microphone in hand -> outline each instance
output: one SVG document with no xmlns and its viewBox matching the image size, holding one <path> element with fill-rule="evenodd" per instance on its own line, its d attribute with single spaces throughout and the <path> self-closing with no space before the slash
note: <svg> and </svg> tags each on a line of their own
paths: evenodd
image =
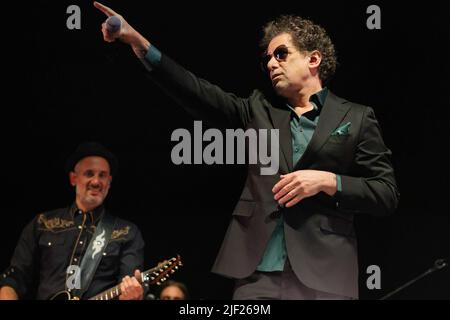
<svg viewBox="0 0 450 320">
<path fill-rule="evenodd" d="M 110 16 L 106 21 L 106 29 L 110 35 L 114 35 L 120 31 L 122 24 L 122 23 L 121 19 L 117 16 Z"/>
</svg>

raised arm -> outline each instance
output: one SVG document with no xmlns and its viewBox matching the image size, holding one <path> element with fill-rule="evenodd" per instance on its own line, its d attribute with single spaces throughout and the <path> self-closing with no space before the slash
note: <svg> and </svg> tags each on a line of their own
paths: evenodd
<svg viewBox="0 0 450 320">
<path fill-rule="evenodd" d="M 245 127 L 252 117 L 251 111 L 249 105 L 249 99 L 240 98 L 231 93 L 226 92 L 219 87 L 210 83 L 209 82 L 194 75 L 163 54 L 138 32 L 119 14 L 113 10 L 95 1 L 94 6 L 105 14 L 107 19 L 112 16 L 119 18 L 121 22 L 121 26 L 119 30 L 113 33 L 108 29 L 106 20 L 102 25 L 102 31 L 104 40 L 108 42 L 119 40 L 124 43 L 130 45 L 134 52 L 142 61 L 149 71 L 149 77 L 181 106 L 195 118 L 199 118 L 208 122 L 209 125 L 214 126 L 230 128 L 235 127 Z"/>
</svg>

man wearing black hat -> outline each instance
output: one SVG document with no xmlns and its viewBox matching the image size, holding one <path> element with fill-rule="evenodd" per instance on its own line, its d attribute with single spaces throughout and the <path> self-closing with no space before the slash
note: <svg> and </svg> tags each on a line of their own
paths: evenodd
<svg viewBox="0 0 450 320">
<path fill-rule="evenodd" d="M 127 221 L 110 216 L 105 210 L 103 203 L 108 193 L 112 179 L 118 168 L 118 162 L 115 156 L 103 146 L 94 142 L 81 144 L 68 160 L 67 165 L 71 185 L 75 187 L 76 198 L 74 203 L 67 208 L 58 209 L 39 214 L 29 223 L 23 231 L 12 258 L 10 267 L 0 277 L 0 299 L 19 299 L 34 296 L 38 299 L 50 299 L 58 292 L 65 291 L 71 296 L 77 296 L 86 300 L 114 286 L 121 281 L 119 300 L 135 300 L 143 298 L 143 289 L 138 281 L 143 264 L 143 254 L 144 242 L 138 227 Z M 32 292 L 32 287 L 37 287 L 37 293 Z M 83 276 L 77 278 L 78 273 Z M 134 277 L 128 276 L 134 273 Z"/>
</svg>

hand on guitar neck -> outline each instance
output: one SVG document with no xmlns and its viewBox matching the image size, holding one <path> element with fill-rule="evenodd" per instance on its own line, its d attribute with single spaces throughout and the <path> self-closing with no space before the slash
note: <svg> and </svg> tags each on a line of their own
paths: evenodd
<svg viewBox="0 0 450 320">
<path fill-rule="evenodd" d="M 126 276 L 123 278 L 121 283 L 120 284 L 121 293 L 119 296 L 119 300 L 142 300 L 143 298 L 144 291 L 142 286 L 139 280 L 137 279 L 141 279 L 141 272 L 137 269 L 134 274 L 134 277 Z"/>
</svg>

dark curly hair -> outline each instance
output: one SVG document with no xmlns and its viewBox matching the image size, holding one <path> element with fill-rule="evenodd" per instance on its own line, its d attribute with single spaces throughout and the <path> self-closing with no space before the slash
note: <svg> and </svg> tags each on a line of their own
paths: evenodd
<svg viewBox="0 0 450 320">
<path fill-rule="evenodd" d="M 267 23 L 263 28 L 263 36 L 260 42 L 260 47 L 262 51 L 266 50 L 271 40 L 275 37 L 283 33 L 287 33 L 291 35 L 294 44 L 301 52 L 318 50 L 322 56 L 322 60 L 319 69 L 319 78 L 325 83 L 329 81 L 336 71 L 337 61 L 334 45 L 324 29 L 311 21 L 298 16 L 288 15 L 282 15 L 276 19 Z"/>
</svg>

